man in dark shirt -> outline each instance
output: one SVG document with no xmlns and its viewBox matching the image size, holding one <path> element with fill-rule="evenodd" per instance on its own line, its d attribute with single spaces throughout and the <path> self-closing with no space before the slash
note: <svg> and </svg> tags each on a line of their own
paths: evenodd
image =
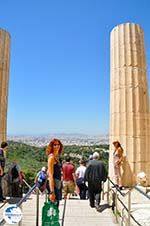
<svg viewBox="0 0 150 226">
<path fill-rule="evenodd" d="M 4 140 L 1 144 L 0 153 L 0 202 L 2 202 L 6 199 L 3 197 L 3 193 L 1 183 L 2 176 L 4 175 L 5 160 L 5 154 L 4 153 L 7 149 L 8 145 L 6 141 L 5 143 Z"/>
<path fill-rule="evenodd" d="M 88 183 L 88 189 L 90 205 L 92 208 L 95 207 L 98 209 L 99 208 L 101 192 L 102 188 L 102 181 L 104 181 L 105 182 L 107 178 L 107 173 L 103 162 L 98 160 L 99 158 L 99 154 L 98 152 L 94 152 L 93 156 L 93 160 L 91 160 L 86 169 L 85 174 L 85 181 L 89 182 Z"/>
</svg>

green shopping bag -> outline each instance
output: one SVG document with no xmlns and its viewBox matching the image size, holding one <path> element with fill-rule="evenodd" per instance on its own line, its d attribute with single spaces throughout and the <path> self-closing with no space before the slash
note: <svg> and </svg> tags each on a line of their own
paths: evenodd
<svg viewBox="0 0 150 226">
<path fill-rule="evenodd" d="M 43 207 L 42 210 L 42 226 L 60 226 L 59 219 L 59 210 L 57 206 L 58 205 L 49 201 L 47 202 L 45 202 Z"/>
</svg>

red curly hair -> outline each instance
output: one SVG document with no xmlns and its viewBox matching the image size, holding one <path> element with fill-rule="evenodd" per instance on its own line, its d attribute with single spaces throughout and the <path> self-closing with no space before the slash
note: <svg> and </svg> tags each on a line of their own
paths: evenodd
<svg viewBox="0 0 150 226">
<path fill-rule="evenodd" d="M 48 155 L 52 153 L 53 153 L 53 146 L 55 142 L 58 142 L 60 144 L 59 155 L 61 155 L 63 150 L 63 145 L 59 139 L 54 138 L 51 142 L 50 140 L 50 142 L 46 149 L 46 154 Z"/>
</svg>

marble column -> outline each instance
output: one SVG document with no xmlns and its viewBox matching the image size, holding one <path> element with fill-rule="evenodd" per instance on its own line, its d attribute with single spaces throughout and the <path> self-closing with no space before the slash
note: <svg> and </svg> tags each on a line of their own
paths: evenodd
<svg viewBox="0 0 150 226">
<path fill-rule="evenodd" d="M 0 142 L 5 141 L 6 141 L 7 137 L 7 115 L 8 97 L 8 91 L 9 73 L 10 55 L 10 37 L 9 33 L 2 29 L 0 29 Z"/>
<path fill-rule="evenodd" d="M 111 33 L 111 38 L 110 51 L 111 55 L 110 72 L 110 148 L 109 171 L 111 178 L 113 178 L 113 166 L 112 161 L 113 149 L 112 142 L 117 139 L 121 144 L 124 150 L 125 160 L 122 169 L 123 184 L 126 186 L 133 186 L 136 182 L 136 177 L 137 173 L 144 171 L 147 175 L 150 184 L 150 125 L 149 102 L 147 72 L 143 30 L 138 24 L 130 23 L 126 23 L 115 27 Z"/>
</svg>

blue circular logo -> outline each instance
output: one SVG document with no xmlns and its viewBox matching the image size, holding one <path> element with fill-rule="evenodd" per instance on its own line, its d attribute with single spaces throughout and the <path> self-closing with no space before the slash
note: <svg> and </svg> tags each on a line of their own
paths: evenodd
<svg viewBox="0 0 150 226">
<path fill-rule="evenodd" d="M 10 205 L 4 209 L 3 213 L 3 217 L 8 224 L 14 224 L 19 223 L 22 218 L 22 212 L 20 208 L 15 205 Z"/>
</svg>

